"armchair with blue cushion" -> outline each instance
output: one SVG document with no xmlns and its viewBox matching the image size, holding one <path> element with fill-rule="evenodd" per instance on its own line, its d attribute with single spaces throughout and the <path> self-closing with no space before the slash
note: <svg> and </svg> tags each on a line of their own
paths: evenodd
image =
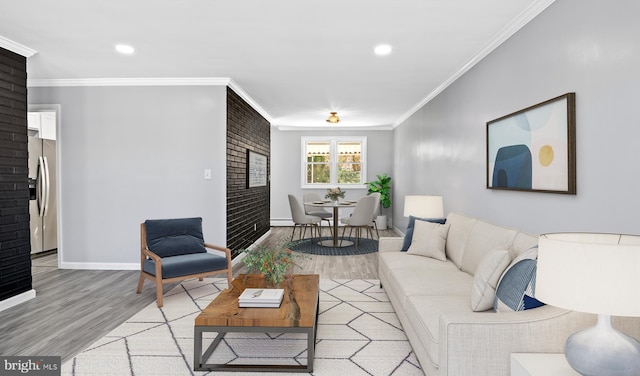
<svg viewBox="0 0 640 376">
<path fill-rule="evenodd" d="M 197 277 L 202 282 L 203 277 L 226 272 L 229 285 L 231 285 L 232 275 L 231 253 L 228 248 L 212 245 L 204 242 L 202 228 L 202 218 L 190 218 L 146 220 L 141 226 L 141 271 L 137 291 L 138 295 L 141 292 L 145 277 L 156 284 L 157 304 L 161 308 L 163 304 L 163 284 Z M 206 248 L 222 252 L 225 256 L 207 252 Z"/>
</svg>

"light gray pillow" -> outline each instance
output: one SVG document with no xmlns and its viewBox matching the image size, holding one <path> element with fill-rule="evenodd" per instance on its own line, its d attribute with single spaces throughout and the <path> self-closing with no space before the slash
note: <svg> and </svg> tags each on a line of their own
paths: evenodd
<svg viewBox="0 0 640 376">
<path fill-rule="evenodd" d="M 484 311 L 493 308 L 499 279 L 505 270 L 510 264 L 511 260 L 510 254 L 508 250 L 494 250 L 484 256 L 479 265 L 474 276 L 471 297 L 471 306 L 473 311 Z"/>
<path fill-rule="evenodd" d="M 449 224 L 441 224 L 422 221 L 416 221 L 413 236 L 412 242 L 407 252 L 410 254 L 414 254 L 434 258 L 442 261 L 446 261 L 445 247 L 449 226 Z"/>
</svg>

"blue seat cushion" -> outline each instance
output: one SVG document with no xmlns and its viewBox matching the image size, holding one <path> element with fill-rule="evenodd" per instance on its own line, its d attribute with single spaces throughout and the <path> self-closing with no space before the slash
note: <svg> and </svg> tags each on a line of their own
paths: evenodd
<svg viewBox="0 0 640 376">
<path fill-rule="evenodd" d="M 206 253 L 199 253 L 174 256 L 162 258 L 162 275 L 163 279 L 201 273 L 218 270 L 227 269 L 227 263 L 226 257 L 216 255 L 204 252 Z M 155 276 L 155 261 L 148 259 L 144 263 L 143 269 L 145 272 Z"/>
<path fill-rule="evenodd" d="M 146 237 L 147 245 L 148 249 L 162 258 L 180 255 L 198 253 L 206 253 L 202 229 L 202 218 L 187 218 L 169 219 L 149 220 L 145 221 Z"/>
</svg>

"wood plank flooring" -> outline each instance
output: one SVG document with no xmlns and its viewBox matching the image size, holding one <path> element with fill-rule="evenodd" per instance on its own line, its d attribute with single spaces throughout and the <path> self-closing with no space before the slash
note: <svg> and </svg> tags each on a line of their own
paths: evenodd
<svg viewBox="0 0 640 376">
<path fill-rule="evenodd" d="M 155 300 L 155 287 L 147 281 L 140 296 L 135 291 L 140 271 L 78 270 L 57 270 L 57 255 L 53 254 L 32 260 L 33 285 L 37 298 L 0 312 L 0 355 L 49 356 L 61 356 L 64 362 L 68 360 Z M 349 279 L 377 279 L 378 259 L 375 254 L 348 256 L 319 256 L 313 255 L 297 260 L 302 268 L 298 273 L 319 274 L 320 278 Z M 273 227 L 270 235 L 264 241 L 265 245 L 274 244 L 291 233 L 291 227 Z M 398 236 L 392 229 L 379 232 L 381 236 Z M 243 272 L 244 268 L 241 263 L 234 269 L 234 276 Z M 165 293 L 177 284 L 167 284 L 164 288 Z"/>
</svg>

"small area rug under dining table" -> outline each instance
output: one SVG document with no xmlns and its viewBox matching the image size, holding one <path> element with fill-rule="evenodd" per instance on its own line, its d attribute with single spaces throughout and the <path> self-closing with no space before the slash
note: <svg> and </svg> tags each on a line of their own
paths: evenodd
<svg viewBox="0 0 640 376">
<path fill-rule="evenodd" d="M 325 236 L 321 238 L 309 238 L 293 241 L 289 248 L 294 251 L 307 254 L 319 255 L 338 256 L 359 255 L 373 253 L 378 251 L 378 241 L 367 238 L 360 238 L 358 241 L 358 245 L 356 248 L 355 241 L 356 239 L 352 237 L 344 237 L 344 241 L 349 241 L 355 244 L 343 247 L 331 247 L 321 246 L 317 243 L 324 240 L 331 240 L 334 238 Z M 338 242 L 341 241 L 339 237 Z"/>
</svg>

